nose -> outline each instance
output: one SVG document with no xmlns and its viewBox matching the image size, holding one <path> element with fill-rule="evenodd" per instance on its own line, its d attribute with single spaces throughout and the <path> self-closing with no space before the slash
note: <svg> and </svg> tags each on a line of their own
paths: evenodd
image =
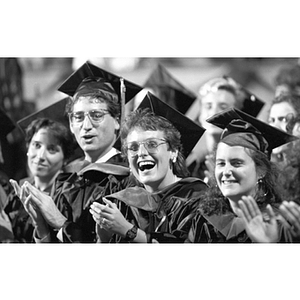
<svg viewBox="0 0 300 300">
<path fill-rule="evenodd" d="M 37 156 L 40 160 L 44 160 L 45 158 L 45 152 L 46 152 L 44 147 L 42 147 L 38 150 L 37 155 Z"/>
<path fill-rule="evenodd" d="M 139 147 L 138 154 L 138 156 L 144 156 L 148 155 L 148 152 L 144 144 L 142 142 Z"/>
<path fill-rule="evenodd" d="M 230 177 L 232 174 L 232 169 L 230 167 L 226 167 L 223 173 L 225 176 Z"/>
<path fill-rule="evenodd" d="M 87 129 L 91 129 L 93 126 L 93 124 L 90 118 L 89 114 L 86 114 L 83 122 L 83 128 L 87 130 Z"/>
</svg>

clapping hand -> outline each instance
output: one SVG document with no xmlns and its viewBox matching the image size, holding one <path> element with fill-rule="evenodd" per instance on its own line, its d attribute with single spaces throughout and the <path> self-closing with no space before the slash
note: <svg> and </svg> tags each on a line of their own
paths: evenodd
<svg viewBox="0 0 300 300">
<path fill-rule="evenodd" d="M 300 206 L 294 202 L 292 201 L 288 202 L 286 201 L 282 201 L 284 202 L 280 205 L 279 209 L 283 217 L 282 220 L 283 225 L 291 232 L 292 236 L 296 238 L 300 238 Z"/>
<path fill-rule="evenodd" d="M 246 232 L 253 242 L 263 243 L 267 243 L 278 242 L 279 238 L 278 227 L 276 217 L 272 208 L 270 205 L 267 205 L 267 213 L 270 219 L 269 222 L 264 221 L 263 216 L 256 202 L 252 196 L 243 196 L 242 199 L 238 203 L 240 208 L 238 210 L 238 215 L 244 220 Z"/>
</svg>

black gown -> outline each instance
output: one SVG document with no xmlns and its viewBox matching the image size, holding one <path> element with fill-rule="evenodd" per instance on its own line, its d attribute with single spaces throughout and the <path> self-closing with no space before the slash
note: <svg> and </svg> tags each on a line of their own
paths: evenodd
<svg viewBox="0 0 300 300">
<path fill-rule="evenodd" d="M 55 186 L 56 194 L 55 192 L 54 201 L 61 213 L 68 219 L 62 228 L 62 232 L 63 242 L 70 243 L 92 243 L 96 241 L 95 226 L 96 224 L 89 211 L 91 203 L 97 199 L 101 198 L 104 192 L 113 193 L 125 187 L 128 181 L 129 169 L 125 165 L 121 155 L 117 154 L 110 159 L 105 163 L 100 163 L 84 164 L 85 167 L 80 172 L 67 173 L 63 173 L 58 176 Z M 57 238 L 57 231 L 52 229 L 51 232 L 51 242 L 60 242 Z"/>
<path fill-rule="evenodd" d="M 193 243 L 252 243 L 245 230 L 245 226 L 243 221 L 240 217 L 236 216 L 232 210 L 228 209 L 225 213 L 219 214 L 212 213 L 208 215 L 203 213 L 199 208 L 193 219 L 191 228 L 189 233 L 186 242 Z M 293 242 L 293 239 L 290 233 L 285 229 L 280 221 L 278 221 L 279 231 L 279 237 L 280 235 L 279 243 Z"/>
<path fill-rule="evenodd" d="M 149 193 L 142 186 L 129 187 L 117 193 L 105 197 L 108 199 L 115 202 L 120 210 L 127 220 L 141 229 L 146 232 L 147 238 L 147 242 L 151 243 L 153 238 L 160 243 L 181 243 L 185 241 L 191 225 L 192 220 L 198 206 L 198 196 L 206 190 L 207 186 L 203 181 L 197 178 L 188 177 L 170 185 L 159 192 Z M 125 240 L 114 233 L 109 243 L 121 243 Z"/>
</svg>

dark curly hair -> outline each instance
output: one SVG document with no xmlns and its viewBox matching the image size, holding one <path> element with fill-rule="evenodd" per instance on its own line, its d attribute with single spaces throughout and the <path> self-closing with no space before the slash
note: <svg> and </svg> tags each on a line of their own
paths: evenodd
<svg viewBox="0 0 300 300">
<path fill-rule="evenodd" d="M 168 143 L 169 147 L 169 150 L 174 151 L 178 150 L 178 154 L 177 159 L 175 163 L 173 163 L 173 170 L 174 174 L 180 177 L 187 177 L 189 173 L 186 166 L 181 141 L 181 135 L 179 131 L 174 127 L 172 123 L 163 117 L 156 115 L 148 108 L 144 109 L 139 109 L 134 111 L 126 118 L 121 127 L 120 135 L 122 144 L 122 151 L 124 156 L 127 157 L 126 144 L 126 139 L 129 133 L 136 128 L 139 128 L 146 131 L 148 130 L 153 131 L 161 131 L 164 133 L 164 137 Z"/>
<path fill-rule="evenodd" d="M 44 128 L 48 130 L 49 134 L 51 134 L 57 142 L 62 148 L 64 155 L 65 162 L 71 157 L 74 152 L 75 147 L 75 143 L 70 131 L 66 126 L 59 122 L 46 118 L 37 118 L 36 120 L 32 121 L 26 129 L 26 139 L 25 137 L 27 149 L 35 133 L 37 133 L 40 129 Z"/>
<path fill-rule="evenodd" d="M 244 148 L 246 152 L 253 160 L 255 164 L 256 170 L 264 174 L 262 185 L 258 186 L 258 190 L 255 199 L 260 209 L 264 210 L 268 203 L 272 205 L 272 206 L 277 208 L 282 201 L 281 197 L 282 187 L 278 181 L 278 177 L 279 171 L 277 166 L 272 162 L 269 159 L 264 153 L 250 149 Z M 200 205 L 200 209 L 207 215 L 216 214 L 224 214 L 228 211 L 232 211 L 228 200 L 222 193 L 217 184 L 215 176 L 210 178 L 209 183 L 210 188 L 201 197 Z M 214 162 L 216 155 L 216 149 L 213 154 L 214 156 Z"/>
</svg>

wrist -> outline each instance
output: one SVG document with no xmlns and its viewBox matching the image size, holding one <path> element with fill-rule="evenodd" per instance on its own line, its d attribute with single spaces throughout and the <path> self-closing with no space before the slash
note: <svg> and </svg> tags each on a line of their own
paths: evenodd
<svg viewBox="0 0 300 300">
<path fill-rule="evenodd" d="M 132 242 L 130 241 L 132 241 L 137 237 L 138 229 L 136 225 L 132 225 L 131 223 L 131 226 L 127 231 L 124 237 L 124 241 Z"/>
</svg>

